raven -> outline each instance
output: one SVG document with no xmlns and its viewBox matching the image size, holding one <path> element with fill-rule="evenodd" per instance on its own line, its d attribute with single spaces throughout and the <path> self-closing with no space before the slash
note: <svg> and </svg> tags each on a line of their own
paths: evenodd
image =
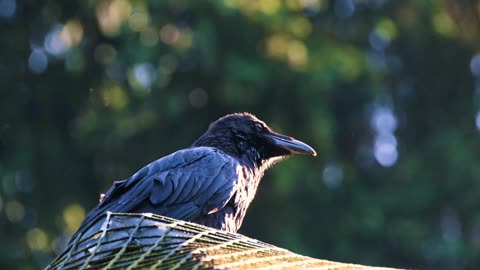
<svg viewBox="0 0 480 270">
<path fill-rule="evenodd" d="M 89 213 L 72 239 L 98 217 L 107 211 L 118 212 L 148 212 L 182 220 L 189 221 L 232 232 L 236 232 L 240 227 L 249 205 L 253 199 L 257 188 L 265 170 L 290 155 L 299 154 L 316 155 L 315 151 L 308 145 L 293 138 L 276 133 L 263 122 L 250 113 L 237 113 L 227 115 L 210 124 L 209 129 L 188 148 L 181 150 L 152 162 L 124 181 L 115 181 L 113 185 L 101 199 L 99 204 Z"/>
</svg>

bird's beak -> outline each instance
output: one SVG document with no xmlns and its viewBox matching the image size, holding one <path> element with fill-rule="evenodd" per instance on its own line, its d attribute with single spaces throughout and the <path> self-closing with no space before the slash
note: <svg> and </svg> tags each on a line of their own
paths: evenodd
<svg viewBox="0 0 480 270">
<path fill-rule="evenodd" d="M 273 132 L 265 136 L 275 145 L 288 151 L 292 154 L 296 154 L 311 155 L 316 156 L 316 153 L 314 149 L 305 143 L 302 142 L 291 137 L 283 135 Z"/>
</svg>

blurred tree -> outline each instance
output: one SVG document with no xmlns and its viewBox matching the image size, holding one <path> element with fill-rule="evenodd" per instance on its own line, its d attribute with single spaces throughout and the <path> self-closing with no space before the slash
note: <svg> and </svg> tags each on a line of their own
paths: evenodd
<svg viewBox="0 0 480 270">
<path fill-rule="evenodd" d="M 0 0 L 0 229 L 0 268 L 32 269 L 45 266 L 64 246 L 70 235 L 113 180 L 126 178 L 146 163 L 189 144 L 206 129 L 206 124 L 226 113 L 244 111 L 255 113 L 274 127 L 312 143 L 320 155 L 316 160 L 294 159 L 268 172 L 241 232 L 249 236 L 311 256 L 356 263 L 430 269 L 475 269 L 480 267 L 480 217 L 478 213 L 480 185 L 479 153 L 480 106 L 479 1 L 295 0 L 156 1 L 152 0 L 46 1 Z"/>
</svg>

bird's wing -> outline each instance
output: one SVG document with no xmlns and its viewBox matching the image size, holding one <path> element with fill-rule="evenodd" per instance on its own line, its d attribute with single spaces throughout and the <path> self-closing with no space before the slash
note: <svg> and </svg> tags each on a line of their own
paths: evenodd
<svg viewBox="0 0 480 270">
<path fill-rule="evenodd" d="M 238 180 L 236 169 L 237 163 L 233 158 L 213 148 L 204 147 L 181 150 L 151 163 L 126 180 L 116 182 L 107 192 L 99 204 L 89 213 L 80 227 L 79 232 L 99 215 L 107 211 L 118 212 L 148 212 L 184 220 L 193 220 L 202 215 L 213 212 L 224 207 L 234 193 Z"/>
</svg>

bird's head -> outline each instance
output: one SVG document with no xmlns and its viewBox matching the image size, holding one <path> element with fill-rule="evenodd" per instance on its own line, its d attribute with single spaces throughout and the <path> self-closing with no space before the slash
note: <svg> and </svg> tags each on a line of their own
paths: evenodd
<svg viewBox="0 0 480 270">
<path fill-rule="evenodd" d="M 293 155 L 316 155 L 314 149 L 308 145 L 291 137 L 280 134 L 274 131 L 263 122 L 250 113 L 237 113 L 224 116 L 210 124 L 209 128 L 192 146 L 205 146 L 214 147 L 219 149 L 226 153 L 258 168 L 267 168 L 286 157 Z"/>
</svg>

